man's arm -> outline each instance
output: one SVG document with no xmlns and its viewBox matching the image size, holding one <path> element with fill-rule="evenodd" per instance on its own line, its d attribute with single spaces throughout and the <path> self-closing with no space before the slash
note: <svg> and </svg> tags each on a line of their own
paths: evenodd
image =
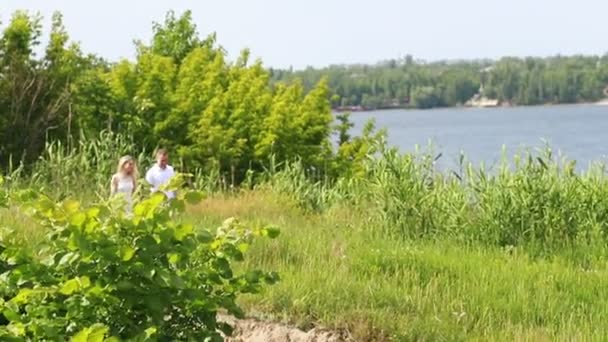
<svg viewBox="0 0 608 342">
<path fill-rule="evenodd" d="M 153 169 L 151 168 L 146 172 L 145 179 L 153 188 L 155 185 L 153 173 Z"/>
<path fill-rule="evenodd" d="M 170 176 L 173 177 L 175 175 L 175 171 L 173 167 L 171 165 L 170 168 Z"/>
</svg>

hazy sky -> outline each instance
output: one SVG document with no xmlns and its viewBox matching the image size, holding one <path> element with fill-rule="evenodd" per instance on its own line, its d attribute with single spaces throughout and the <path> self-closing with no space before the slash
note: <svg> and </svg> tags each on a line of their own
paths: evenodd
<svg viewBox="0 0 608 342">
<path fill-rule="evenodd" d="M 248 47 L 269 66 L 302 68 L 308 65 L 319 66 L 340 63 L 374 62 L 410 54 L 426 60 L 532 55 L 543 56 L 558 54 L 603 54 L 608 52 L 608 0 L 376 0 L 372 1 L 352 0 L 216 0 L 212 1 L 176 0 L 0 0 L 0 19 L 5 25 L 14 9 L 26 9 L 39 11 L 48 18 L 53 11 L 58 10 L 64 14 L 65 23 L 72 38 L 80 42 L 85 51 L 99 54 L 111 60 L 134 56 L 133 38 L 148 40 L 151 34 L 151 22 L 162 20 L 168 9 L 179 11 L 190 9 L 201 34 L 217 31 L 219 42 L 233 58 L 243 47 Z"/>
</svg>

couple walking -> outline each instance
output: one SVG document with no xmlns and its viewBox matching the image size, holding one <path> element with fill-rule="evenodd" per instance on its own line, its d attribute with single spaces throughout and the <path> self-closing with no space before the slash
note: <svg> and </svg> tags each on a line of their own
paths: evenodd
<svg viewBox="0 0 608 342">
<path fill-rule="evenodd" d="M 119 161 L 117 171 L 112 177 L 111 182 L 111 196 L 123 195 L 127 203 L 127 211 L 130 212 L 132 208 L 132 198 L 137 188 L 138 170 L 136 162 L 131 156 L 123 156 Z M 173 167 L 168 164 L 169 160 L 169 155 L 167 150 L 163 149 L 158 149 L 155 155 L 156 163 L 146 172 L 145 179 L 151 187 L 152 192 L 158 192 L 163 185 L 166 185 L 175 173 Z M 175 193 L 171 191 L 163 191 L 169 200 L 175 197 Z"/>
</svg>

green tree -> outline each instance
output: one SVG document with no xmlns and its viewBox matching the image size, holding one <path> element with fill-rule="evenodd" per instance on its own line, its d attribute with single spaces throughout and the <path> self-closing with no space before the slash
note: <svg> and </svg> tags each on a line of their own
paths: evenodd
<svg viewBox="0 0 608 342">
<path fill-rule="evenodd" d="M 189 148 L 199 137 L 193 135 L 201 116 L 211 101 L 223 92 L 228 82 L 228 69 L 223 55 L 209 47 L 197 47 L 187 55 L 180 67 L 177 77 L 177 83 L 173 97 L 174 107 L 169 111 L 167 116 L 156 122 L 155 131 L 160 137 L 160 144 L 175 147 L 181 156 L 187 159 L 196 157 L 198 153 L 192 153 Z"/>
<path fill-rule="evenodd" d="M 192 15 L 191 11 L 185 11 L 180 17 L 176 17 L 175 12 L 169 11 L 166 15 L 165 19 L 163 23 L 153 23 L 153 35 L 151 47 L 151 52 L 161 56 L 172 57 L 177 64 L 181 63 L 184 58 L 194 49 L 201 46 L 202 42 L 199 38 L 196 26 L 192 20 Z"/>
<path fill-rule="evenodd" d="M 133 100 L 135 108 L 135 116 L 130 128 L 132 134 L 136 140 L 141 142 L 146 147 L 153 149 L 163 138 L 156 129 L 156 125 L 166 120 L 170 112 L 174 106 L 173 99 L 173 94 L 175 82 L 176 68 L 172 58 L 145 52 L 139 56 L 136 67 L 137 81 L 137 88 Z"/>
<path fill-rule="evenodd" d="M 340 146 L 350 141 L 351 138 L 350 131 L 355 125 L 350 120 L 351 112 L 340 113 L 340 114 L 336 115 L 336 120 L 339 122 L 334 126 L 334 130 L 338 137 L 338 145 Z"/>
<path fill-rule="evenodd" d="M 412 94 L 412 104 L 416 107 L 422 109 L 432 108 L 438 106 L 440 103 L 440 97 L 437 90 L 433 87 L 429 86 L 424 86 L 426 87 L 421 87 L 415 88 Z"/>
<path fill-rule="evenodd" d="M 72 98 L 72 85 L 78 78 L 82 70 L 82 57 L 77 44 L 68 45 L 69 38 L 63 25 L 61 15 L 57 13 L 53 15 L 49 42 L 41 59 L 35 59 L 34 47 L 40 44 L 41 30 L 41 17 L 31 15 L 26 12 L 21 11 L 15 13 L 0 38 L 0 70 L 2 74 L 0 78 L 0 118 L 1 131 L 0 136 L 0 154 L 4 164 L 10 156 L 28 161 L 34 160 L 43 148 L 46 139 L 67 139 L 73 120 L 71 108 Z"/>
</svg>

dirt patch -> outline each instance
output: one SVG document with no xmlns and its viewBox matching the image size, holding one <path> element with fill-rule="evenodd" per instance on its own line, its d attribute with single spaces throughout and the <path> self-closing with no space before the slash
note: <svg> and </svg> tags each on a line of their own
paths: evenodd
<svg viewBox="0 0 608 342">
<path fill-rule="evenodd" d="M 315 328 L 307 332 L 301 330 L 287 325 L 251 319 L 238 320 L 231 317 L 224 316 L 219 319 L 232 325 L 235 329 L 233 336 L 226 338 L 226 342 L 352 342 L 355 340 L 345 331 L 332 331 L 319 328 Z"/>
</svg>

